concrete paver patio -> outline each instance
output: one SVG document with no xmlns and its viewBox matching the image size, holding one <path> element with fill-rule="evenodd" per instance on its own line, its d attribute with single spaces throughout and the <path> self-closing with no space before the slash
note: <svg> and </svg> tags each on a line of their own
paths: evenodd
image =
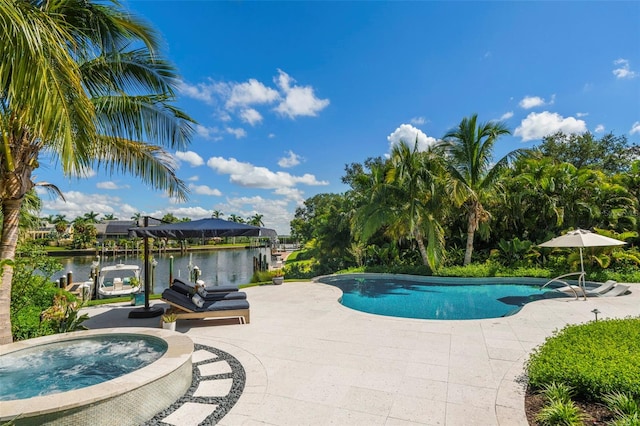
<svg viewBox="0 0 640 426">
<path fill-rule="evenodd" d="M 524 386 L 519 379 L 529 353 L 555 331 L 567 324 L 587 322 L 594 319 L 593 308 L 600 311 L 599 318 L 640 316 L 640 284 L 631 284 L 632 294 L 621 297 L 590 298 L 586 301 L 567 298 L 543 300 L 528 304 L 516 315 L 495 319 L 445 321 L 408 319 L 372 315 L 349 309 L 339 304 L 340 290 L 326 284 L 303 282 L 245 288 L 251 305 L 251 323 L 247 325 L 210 326 L 203 322 L 180 321 L 178 331 L 187 334 L 196 342 L 226 351 L 241 362 L 246 372 L 246 386 L 238 402 L 219 424 L 224 425 L 459 425 L 527 425 L 524 409 Z M 126 314 L 131 307 L 98 307 L 86 309 L 92 318 L 85 324 L 90 328 L 133 326 L 159 326 L 159 319 L 127 319 Z"/>
</svg>

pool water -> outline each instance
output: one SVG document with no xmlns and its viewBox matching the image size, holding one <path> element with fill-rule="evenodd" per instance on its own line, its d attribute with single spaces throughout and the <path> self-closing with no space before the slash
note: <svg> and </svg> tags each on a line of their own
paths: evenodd
<svg viewBox="0 0 640 426">
<path fill-rule="evenodd" d="M 361 278 L 332 276 L 323 278 L 318 281 L 341 288 L 343 295 L 340 301 L 344 306 L 367 313 L 398 317 L 428 319 L 451 320 L 495 318 L 515 314 L 524 304 L 537 300 L 557 296 L 557 292 L 547 288 L 540 290 L 539 285 L 495 283 L 472 284 L 473 279 L 449 279 L 447 283 L 442 283 L 447 279 L 440 278 L 433 283 L 417 280 L 390 278 Z"/>
<path fill-rule="evenodd" d="M 122 376 L 147 365 L 160 358 L 167 351 L 167 344 L 164 340 L 150 336 L 118 334 L 106 336 L 99 336 L 53 343 L 10 353 L 0 356 L 0 402 L 53 394 L 86 387 L 107 381 Z"/>
</svg>

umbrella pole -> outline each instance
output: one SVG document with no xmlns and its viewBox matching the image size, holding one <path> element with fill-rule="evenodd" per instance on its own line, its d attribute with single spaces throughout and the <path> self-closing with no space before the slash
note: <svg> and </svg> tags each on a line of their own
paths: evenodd
<svg viewBox="0 0 640 426">
<path fill-rule="evenodd" d="M 145 306 L 142 308 L 135 309 L 130 312 L 128 316 L 130 318 L 150 318 L 159 316 L 164 313 L 164 309 L 159 307 L 151 307 L 149 304 L 150 282 L 150 266 L 149 245 L 148 236 L 144 236 L 144 256 L 145 268 L 144 272 L 145 302 Z M 147 228 L 149 217 L 145 215 L 144 220 L 144 226 Z"/>
<path fill-rule="evenodd" d="M 170 256 L 169 259 L 169 285 L 172 285 L 173 281 L 173 272 L 174 260 L 173 256 Z"/>
<path fill-rule="evenodd" d="M 585 276 L 586 276 L 584 268 L 583 253 L 583 248 L 579 247 L 580 258 L 581 264 L 581 274 L 579 278 L 579 286 L 581 286 L 583 293 L 583 300 L 587 300 L 585 284 Z"/>
</svg>

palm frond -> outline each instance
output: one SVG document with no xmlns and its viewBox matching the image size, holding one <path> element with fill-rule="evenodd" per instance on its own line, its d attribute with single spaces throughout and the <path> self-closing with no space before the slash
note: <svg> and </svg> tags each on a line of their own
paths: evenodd
<svg viewBox="0 0 640 426">
<path fill-rule="evenodd" d="M 144 182 L 155 188 L 166 191 L 169 197 L 184 201 L 189 191 L 184 182 L 178 178 L 175 172 L 175 165 L 171 156 L 159 146 L 134 141 L 120 138 L 103 137 L 100 144 L 96 145 L 93 155 L 97 160 L 97 168 L 104 168 L 110 173 L 118 172 L 131 174 L 137 176 Z"/>
<path fill-rule="evenodd" d="M 98 123 L 102 134 L 119 138 L 148 141 L 175 149 L 181 149 L 186 146 L 194 130 L 192 126 L 193 120 L 177 108 L 167 103 L 167 97 L 162 95 L 119 96 L 115 95 L 98 97 L 91 100 L 95 103 Z"/>
</svg>

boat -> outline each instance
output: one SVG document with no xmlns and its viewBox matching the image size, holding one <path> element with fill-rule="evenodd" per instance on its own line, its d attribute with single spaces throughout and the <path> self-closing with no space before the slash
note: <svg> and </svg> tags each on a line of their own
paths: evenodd
<svg viewBox="0 0 640 426">
<path fill-rule="evenodd" d="M 141 291 L 140 278 L 140 266 L 136 265 L 119 263 L 115 265 L 105 266 L 100 269 L 98 280 L 97 298 L 102 299 L 129 296 L 137 293 Z"/>
</svg>

